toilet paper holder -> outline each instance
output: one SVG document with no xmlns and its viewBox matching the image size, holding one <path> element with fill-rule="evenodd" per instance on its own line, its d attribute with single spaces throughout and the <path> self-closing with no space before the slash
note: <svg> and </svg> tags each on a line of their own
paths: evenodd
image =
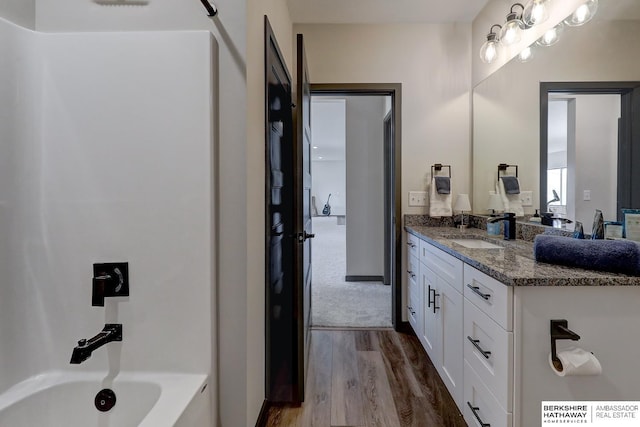
<svg viewBox="0 0 640 427">
<path fill-rule="evenodd" d="M 550 320 L 551 349 L 551 353 L 552 361 L 560 364 L 560 360 L 557 356 L 556 349 L 556 340 L 565 340 L 569 339 L 575 341 L 580 340 L 580 336 L 574 332 L 568 329 L 568 321 L 564 319 L 558 319 L 554 320 Z"/>
</svg>

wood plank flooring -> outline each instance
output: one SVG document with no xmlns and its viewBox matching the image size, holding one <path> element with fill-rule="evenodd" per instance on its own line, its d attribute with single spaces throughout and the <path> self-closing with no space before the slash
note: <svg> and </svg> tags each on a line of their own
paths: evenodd
<svg viewBox="0 0 640 427">
<path fill-rule="evenodd" d="M 428 357 L 415 336 L 388 330 L 322 330 L 312 330 L 311 351 L 307 378 L 305 403 L 298 407 L 278 405 L 270 407 L 266 426 L 271 427 L 441 427 L 462 427 L 466 424 Z"/>
</svg>

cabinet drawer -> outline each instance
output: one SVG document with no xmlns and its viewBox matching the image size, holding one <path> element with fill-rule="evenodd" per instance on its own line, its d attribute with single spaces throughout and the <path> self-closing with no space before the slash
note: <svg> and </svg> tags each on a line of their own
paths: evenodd
<svg viewBox="0 0 640 427">
<path fill-rule="evenodd" d="M 419 310 L 421 309 L 419 300 L 417 297 L 417 293 L 415 289 L 416 285 L 410 286 L 407 298 L 407 318 L 417 336 L 420 334 L 420 329 Z"/>
<path fill-rule="evenodd" d="M 424 241 L 420 241 L 420 261 L 432 270 L 436 274 L 452 286 L 459 292 L 462 293 L 463 262 L 430 244 Z"/>
<path fill-rule="evenodd" d="M 464 266 L 464 296 L 503 328 L 508 331 L 512 331 L 513 320 L 512 309 L 513 288 L 503 284 L 476 269 L 466 264 Z"/>
<path fill-rule="evenodd" d="M 469 426 L 476 427 L 480 427 L 484 425 L 489 425 L 492 427 L 513 427 L 513 421 L 512 413 L 505 411 L 500 405 L 478 376 L 472 367 L 465 360 L 464 365 L 464 405 L 462 410 L 465 420 Z"/>
<path fill-rule="evenodd" d="M 412 256 L 418 257 L 419 255 L 419 251 L 420 239 L 416 236 L 412 234 L 407 232 L 406 234 L 407 242 L 406 240 L 408 258 Z"/>
<path fill-rule="evenodd" d="M 407 259 L 407 283 L 412 282 L 416 283 L 420 280 L 418 278 L 420 271 L 420 267 L 418 257 L 409 255 Z"/>
<path fill-rule="evenodd" d="M 506 331 L 473 304 L 465 298 L 464 307 L 464 358 L 495 397 L 502 407 L 508 411 L 512 411 L 513 381 L 513 333 Z"/>
</svg>

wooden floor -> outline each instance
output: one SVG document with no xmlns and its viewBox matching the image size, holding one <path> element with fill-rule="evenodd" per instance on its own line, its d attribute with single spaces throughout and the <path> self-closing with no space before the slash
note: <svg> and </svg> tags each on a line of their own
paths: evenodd
<svg viewBox="0 0 640 427">
<path fill-rule="evenodd" d="M 306 399 L 301 407 L 273 406 L 269 409 L 267 426 L 331 427 L 335 426 L 382 427 L 433 427 L 466 426 L 463 418 L 416 337 L 390 330 L 313 330 L 312 334 L 311 351 L 306 387 Z"/>
</svg>

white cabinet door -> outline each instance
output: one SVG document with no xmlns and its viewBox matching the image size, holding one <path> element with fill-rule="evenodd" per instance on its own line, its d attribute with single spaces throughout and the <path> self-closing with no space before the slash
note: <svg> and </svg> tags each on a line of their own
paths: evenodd
<svg viewBox="0 0 640 427">
<path fill-rule="evenodd" d="M 438 368 L 439 373 L 457 405 L 462 411 L 463 399 L 463 317 L 464 298 L 459 292 L 441 278 L 439 278 L 439 282 L 438 291 L 439 295 L 436 299 L 439 315 L 440 331 L 442 336 L 441 341 L 442 344 L 441 349 L 442 354 L 441 359 L 441 364 Z"/>
<path fill-rule="evenodd" d="M 437 300 L 439 293 L 437 287 L 438 283 L 438 279 L 433 271 L 421 263 L 420 268 L 420 279 L 423 291 L 423 309 L 422 307 L 423 319 L 422 333 L 419 337 L 433 364 L 437 367 L 441 365 L 441 335 L 439 317 L 439 311 L 434 303 L 434 299 Z"/>
</svg>

